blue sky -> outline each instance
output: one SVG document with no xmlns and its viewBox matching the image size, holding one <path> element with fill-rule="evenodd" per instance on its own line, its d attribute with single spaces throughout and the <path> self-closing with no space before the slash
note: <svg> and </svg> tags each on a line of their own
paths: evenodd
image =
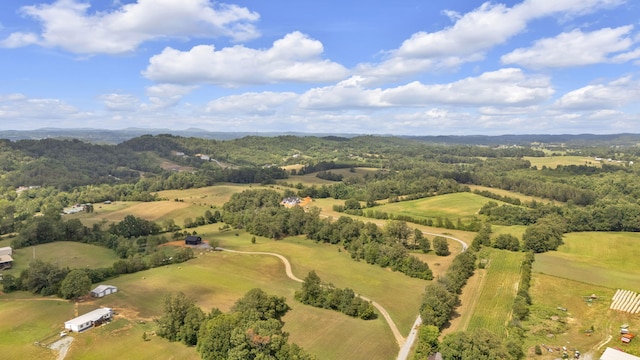
<svg viewBox="0 0 640 360">
<path fill-rule="evenodd" d="M 0 129 L 34 129 L 43 127 L 124 129 L 129 127 L 263 132 L 270 131 L 420 135 L 607 133 L 640 132 L 640 3 L 634 0 L 536 0 L 489 2 L 468 0 L 332 1 L 295 1 L 119 0 L 86 1 L 76 0 L 40 1 L 0 1 Z"/>
</svg>

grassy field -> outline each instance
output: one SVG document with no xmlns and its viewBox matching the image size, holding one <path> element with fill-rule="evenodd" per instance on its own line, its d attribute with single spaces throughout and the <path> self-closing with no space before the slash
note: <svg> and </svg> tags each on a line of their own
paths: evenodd
<svg viewBox="0 0 640 360">
<path fill-rule="evenodd" d="M 299 176 L 291 176 L 285 181 L 295 184 L 300 183 L 306 186 L 316 185 L 317 186 L 334 184 L 337 182 L 321 179 L 315 176 L 318 174 L 315 172 L 313 173 L 307 174 Z M 342 175 L 344 179 L 352 177 L 362 177 L 368 174 L 374 174 L 381 170 L 376 168 L 358 167 L 352 172 L 349 168 L 339 169 L 335 169 L 327 170 L 334 174 Z"/>
<path fill-rule="evenodd" d="M 520 199 L 521 202 L 529 202 L 534 201 L 544 203 L 549 203 L 554 201 L 540 197 L 530 196 L 511 191 L 507 190 L 500 189 L 477 185 L 466 185 L 473 191 L 477 190 L 480 191 L 488 191 L 495 194 L 508 197 Z"/>
<path fill-rule="evenodd" d="M 544 165 L 548 168 L 555 168 L 559 165 L 585 165 L 601 167 L 601 163 L 593 158 L 580 156 L 547 156 L 543 157 L 523 157 L 531 163 L 531 166 L 535 166 L 540 170 Z"/>
<path fill-rule="evenodd" d="M 53 263 L 63 267 L 68 266 L 71 268 L 94 268 L 111 266 L 118 258 L 113 250 L 94 245 L 72 242 L 55 242 L 14 250 L 13 256 L 14 260 L 14 267 L 4 272 L 18 276 L 22 270 L 27 268 L 35 253 L 35 257 L 44 261 Z"/>
<path fill-rule="evenodd" d="M 0 299 L 0 354 L 3 359 L 27 359 L 42 360 L 55 359 L 54 353 L 50 350 L 34 345 L 35 341 L 41 340 L 49 335 L 56 334 L 63 328 L 63 323 L 73 316 L 73 304 L 65 301 L 51 300 L 39 297 L 33 300 L 25 299 L 25 294 L 19 293 L 18 294 L 2 295 Z"/>
<path fill-rule="evenodd" d="M 532 359 L 551 360 L 559 357 L 558 352 L 550 353 L 543 350 L 543 356 L 534 355 L 533 349 L 535 345 L 546 344 L 555 349 L 565 346 L 570 350 L 577 349 L 584 354 L 590 353 L 592 359 L 598 359 L 606 347 L 618 347 L 626 351 L 640 356 L 640 344 L 637 340 L 628 345 L 622 344 L 619 339 L 619 326 L 623 324 L 630 324 L 630 330 L 637 334 L 640 330 L 640 323 L 637 315 L 633 316 L 628 314 L 609 310 L 610 300 L 615 291 L 609 288 L 603 287 L 542 274 L 534 274 L 530 291 L 533 303 L 529 320 L 523 324 L 529 330 L 525 347 L 528 351 L 527 358 Z M 597 300 L 590 303 L 585 301 L 583 296 L 594 294 L 599 296 Z M 593 334 L 586 333 L 592 326 L 594 330 Z M 568 309 L 565 311 L 559 310 L 558 307 Z"/>
<path fill-rule="evenodd" d="M 640 233 L 616 233 L 586 232 L 565 234 L 564 245 L 561 245 L 557 251 L 536 255 L 536 260 L 533 265 L 533 271 L 550 275 L 614 289 L 619 288 L 640 291 L 640 284 L 637 280 L 640 276 L 640 270 L 637 266 L 637 260 L 640 256 Z"/>
<path fill-rule="evenodd" d="M 506 326 L 510 320 L 511 309 L 519 286 L 521 264 L 525 253 L 507 251 L 488 248 L 483 248 L 477 258 L 487 260 L 487 266 L 485 271 L 479 271 L 478 276 L 483 277 L 480 292 L 473 308 L 471 317 L 465 330 L 487 329 L 499 335 L 506 336 Z"/>
<path fill-rule="evenodd" d="M 464 192 L 460 193 L 448 194 L 416 200 L 399 202 L 386 204 L 375 208 L 377 210 L 398 215 L 405 215 L 420 219 L 448 218 L 455 223 L 459 217 L 463 221 L 470 219 L 476 216 L 481 207 L 489 201 L 496 201 L 471 193 Z"/>
</svg>

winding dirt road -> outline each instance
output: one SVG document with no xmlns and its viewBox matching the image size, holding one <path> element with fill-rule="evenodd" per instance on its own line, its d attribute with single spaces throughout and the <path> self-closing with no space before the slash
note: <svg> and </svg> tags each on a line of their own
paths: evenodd
<svg viewBox="0 0 640 360">
<path fill-rule="evenodd" d="M 383 316 L 392 332 L 396 341 L 400 347 L 397 360 L 406 360 L 415 341 L 417 336 L 418 329 L 422 321 L 420 315 L 418 315 L 411 329 L 407 338 L 404 338 L 389 314 L 380 304 L 362 295 L 357 294 L 363 299 L 370 302 L 379 312 Z M 291 265 L 287 258 L 280 254 L 269 252 L 261 252 L 239 251 L 218 247 L 214 250 L 224 251 L 233 253 L 255 255 L 263 255 L 274 256 L 278 258 L 284 263 L 286 275 L 294 281 L 302 283 L 303 280 L 295 276 L 292 271 Z M 467 243 L 462 240 L 452 236 L 422 231 L 426 235 L 435 236 L 439 236 L 459 242 L 462 247 L 461 253 L 462 252 L 466 251 L 468 247 Z"/>
<path fill-rule="evenodd" d="M 398 345 L 401 346 L 406 343 L 406 339 L 401 334 L 391 317 L 384 307 L 383 307 L 378 303 L 362 295 L 356 294 L 364 300 L 370 302 L 379 312 L 383 316 L 391 330 Z M 292 271 L 291 265 L 287 258 L 280 254 L 268 252 L 261 252 L 239 251 L 218 247 L 214 250 L 224 251 L 233 253 L 255 255 L 265 255 L 274 256 L 280 259 L 284 263 L 286 275 L 294 281 L 302 283 L 304 281 L 294 275 Z"/>
</svg>

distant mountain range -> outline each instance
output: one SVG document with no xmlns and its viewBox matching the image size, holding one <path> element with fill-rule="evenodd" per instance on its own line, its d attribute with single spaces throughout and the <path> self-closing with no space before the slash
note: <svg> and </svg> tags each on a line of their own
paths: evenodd
<svg viewBox="0 0 640 360">
<path fill-rule="evenodd" d="M 109 144 L 117 144 L 133 138 L 145 135 L 171 134 L 176 136 L 200 138 L 218 140 L 230 140 L 250 136 L 272 137 L 285 135 L 296 136 L 314 136 L 318 137 L 335 136 L 350 138 L 366 134 L 316 133 L 284 132 L 212 132 L 195 128 L 180 130 L 165 129 L 131 128 L 116 130 L 85 128 L 68 129 L 58 128 L 43 128 L 32 130 L 0 130 L 0 139 L 7 139 L 13 141 L 28 139 L 36 140 L 49 138 L 62 139 L 77 139 L 87 142 Z M 550 134 L 500 135 L 493 136 L 487 135 L 468 135 L 464 136 L 456 135 L 413 136 L 403 135 L 378 135 L 381 136 L 394 136 L 400 138 L 432 143 L 482 145 L 494 146 L 499 145 L 529 145 L 537 143 L 564 145 L 589 146 L 636 146 L 640 144 L 640 134 L 621 133 L 619 134 L 558 134 L 554 135 Z"/>
</svg>

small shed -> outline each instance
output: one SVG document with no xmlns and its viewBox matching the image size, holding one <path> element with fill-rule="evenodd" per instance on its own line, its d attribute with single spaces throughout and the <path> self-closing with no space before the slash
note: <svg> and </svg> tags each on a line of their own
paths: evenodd
<svg viewBox="0 0 640 360">
<path fill-rule="evenodd" d="M 111 308 L 100 308 L 65 322 L 65 329 L 74 332 L 79 332 L 87 329 L 91 327 L 98 326 L 105 322 L 110 320 L 113 316 L 113 312 Z"/>
<path fill-rule="evenodd" d="M 91 291 L 91 296 L 94 297 L 100 298 L 117 292 L 118 290 L 116 286 L 108 285 L 99 285 Z"/>
<path fill-rule="evenodd" d="M 616 349 L 608 347 L 605 351 L 600 358 L 600 360 L 640 360 L 640 357 L 638 357 Z"/>
<path fill-rule="evenodd" d="M 185 244 L 188 245 L 198 245 L 202 244 L 202 238 L 198 236 L 190 235 L 188 235 L 185 240 Z"/>
</svg>

